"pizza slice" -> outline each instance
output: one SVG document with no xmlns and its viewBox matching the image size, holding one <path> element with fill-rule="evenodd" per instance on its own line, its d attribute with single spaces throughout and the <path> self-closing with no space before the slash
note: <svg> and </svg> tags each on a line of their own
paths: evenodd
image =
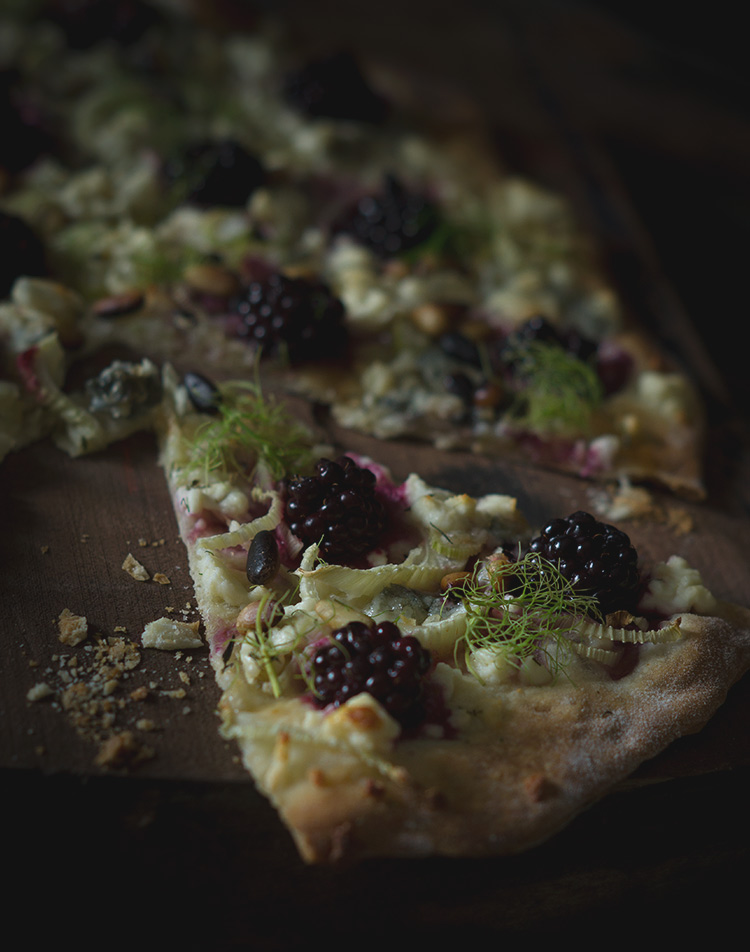
<svg viewBox="0 0 750 952">
<path fill-rule="evenodd" d="M 750 612 L 718 602 L 683 558 L 643 566 L 625 533 L 580 511 L 534 531 L 509 495 L 458 495 L 428 485 L 415 473 L 400 483 L 375 461 L 316 445 L 310 431 L 254 384 L 214 384 L 194 373 L 183 379 L 169 369 L 160 423 L 162 461 L 185 545 L 221 698 L 221 733 L 238 744 L 245 766 L 287 826 L 306 862 L 344 862 L 370 856 L 497 855 L 521 851 L 549 837 L 677 737 L 700 729 L 750 663 Z"/>
</svg>

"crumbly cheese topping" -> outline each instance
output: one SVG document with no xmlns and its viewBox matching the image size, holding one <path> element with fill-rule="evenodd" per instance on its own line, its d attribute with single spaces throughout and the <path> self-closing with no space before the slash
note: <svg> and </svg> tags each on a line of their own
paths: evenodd
<svg viewBox="0 0 750 952">
<path fill-rule="evenodd" d="M 695 612 L 706 616 L 716 612 L 717 600 L 706 587 L 699 571 L 689 565 L 684 558 L 674 555 L 665 562 L 661 562 L 656 565 L 641 604 L 642 610 L 655 610 L 669 616 L 681 612 Z"/>
</svg>

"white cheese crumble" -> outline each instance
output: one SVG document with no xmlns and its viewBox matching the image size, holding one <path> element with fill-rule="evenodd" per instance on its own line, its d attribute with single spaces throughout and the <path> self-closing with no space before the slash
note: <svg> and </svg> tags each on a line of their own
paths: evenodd
<svg viewBox="0 0 750 952">
<path fill-rule="evenodd" d="M 714 596 L 705 586 L 699 571 L 691 567 L 684 558 L 674 555 L 665 562 L 657 564 L 647 590 L 639 606 L 643 610 L 656 610 L 668 615 L 683 612 L 696 612 L 700 614 L 709 615 L 715 610 L 717 602 Z"/>
<path fill-rule="evenodd" d="M 182 622 L 167 617 L 163 617 L 146 624 L 142 634 L 142 641 L 143 647 L 164 650 L 196 649 L 203 646 L 203 642 L 199 632 L 199 622 Z"/>
<path fill-rule="evenodd" d="M 233 519 L 240 519 L 248 510 L 248 498 L 246 494 L 228 482 L 219 482 L 206 487 L 185 488 L 182 492 L 181 504 L 188 513 L 196 514 L 207 511 Z"/>
<path fill-rule="evenodd" d="M 321 734 L 338 743 L 372 751 L 386 752 L 400 734 L 400 726 L 369 693 L 361 693 L 325 716 L 320 725 Z"/>
</svg>

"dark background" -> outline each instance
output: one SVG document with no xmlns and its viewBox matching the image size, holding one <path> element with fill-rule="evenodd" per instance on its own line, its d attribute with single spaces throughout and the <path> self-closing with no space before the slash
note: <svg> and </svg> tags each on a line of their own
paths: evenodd
<svg viewBox="0 0 750 952">
<path fill-rule="evenodd" d="M 698 326 L 745 418 L 750 405 L 746 352 L 748 335 L 748 258 L 750 243 L 750 65 L 740 4 L 608 3 L 569 4 L 602 16 L 633 36 L 642 56 L 620 72 L 620 81 L 631 97 L 615 107 L 608 123 L 601 113 L 598 119 L 602 139 L 656 247 L 665 272 L 674 285 L 692 321 Z M 606 92 L 592 94 L 591 110 L 607 108 Z"/>
</svg>

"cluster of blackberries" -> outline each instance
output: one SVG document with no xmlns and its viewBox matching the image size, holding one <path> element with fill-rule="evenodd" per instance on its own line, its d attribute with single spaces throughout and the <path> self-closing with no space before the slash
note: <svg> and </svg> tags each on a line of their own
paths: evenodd
<svg viewBox="0 0 750 952">
<path fill-rule="evenodd" d="M 45 250 L 41 240 L 30 226 L 20 217 L 0 211 L 0 245 L 3 249 L 3 256 L 0 265 L 0 297 L 7 297 L 16 279 L 21 276 L 44 276 L 47 271 Z"/>
<path fill-rule="evenodd" d="M 386 525 L 386 511 L 375 491 L 376 476 L 369 470 L 358 466 L 351 458 L 343 456 L 336 461 L 324 459 L 318 461 L 314 475 L 290 478 L 286 488 L 285 517 L 291 531 L 306 544 L 320 543 L 320 555 L 330 562 L 343 563 L 354 561 L 374 548 L 381 536 Z"/>
<path fill-rule="evenodd" d="M 554 326 L 548 319 L 541 315 L 536 315 L 523 323 L 507 337 L 502 346 L 501 353 L 512 363 L 516 355 L 523 352 L 524 347 L 535 342 L 545 344 L 558 346 L 570 354 L 586 362 L 595 356 L 597 348 L 596 343 L 572 329 L 562 330 Z"/>
<path fill-rule="evenodd" d="M 530 550 L 559 567 L 560 572 L 571 584 L 575 591 L 595 597 L 603 614 L 621 610 L 631 610 L 636 602 L 640 584 L 637 553 L 626 534 L 615 527 L 597 520 L 588 512 L 578 511 L 567 517 L 552 520 L 530 544 Z"/>
<path fill-rule="evenodd" d="M 322 118 L 369 123 L 380 123 L 388 113 L 388 102 L 370 86 L 354 56 L 346 51 L 342 51 L 308 62 L 298 69 L 291 71 L 284 77 L 282 93 L 288 104 L 305 115 L 315 118 Z"/>
<path fill-rule="evenodd" d="M 211 206 L 242 207 L 257 188 L 264 184 L 267 172 L 260 160 L 235 139 L 199 140 L 190 144 L 180 153 L 170 157 L 164 164 L 164 173 L 166 180 L 185 192 L 184 199 L 193 204 L 201 206 Z"/>
<path fill-rule="evenodd" d="M 408 189 L 392 175 L 386 175 L 381 191 L 366 194 L 334 224 L 334 232 L 349 235 L 381 258 L 392 258 L 422 245 L 432 236 L 439 224 L 439 213 L 436 205 L 424 194 Z"/>
<path fill-rule="evenodd" d="M 234 306 L 240 320 L 239 335 L 260 348 L 263 356 L 277 355 L 294 364 L 340 356 L 346 345 L 345 311 L 343 305 L 326 284 L 320 281 L 274 273 L 270 277 L 251 282 Z"/>
<path fill-rule="evenodd" d="M 321 707 L 336 706 L 363 692 L 370 694 L 404 727 L 416 726 L 424 717 L 422 682 L 431 664 L 430 654 L 414 636 L 403 635 L 397 625 L 388 621 L 374 626 L 355 621 L 333 632 L 329 643 L 318 648 L 312 658 L 311 671 L 315 703 Z"/>
</svg>

